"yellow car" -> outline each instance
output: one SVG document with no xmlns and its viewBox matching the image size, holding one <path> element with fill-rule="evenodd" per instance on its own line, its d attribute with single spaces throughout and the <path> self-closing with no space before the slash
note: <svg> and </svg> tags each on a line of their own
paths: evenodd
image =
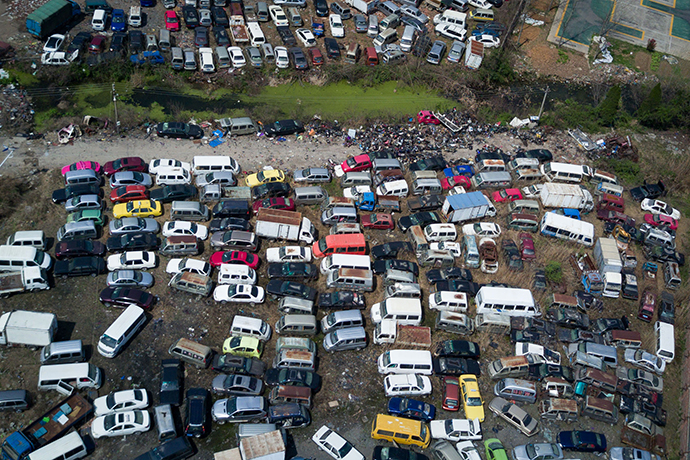
<svg viewBox="0 0 690 460">
<path fill-rule="evenodd" d="M 281 170 L 274 170 L 264 170 L 254 174 L 247 176 L 245 180 L 247 186 L 252 187 L 268 183 L 277 182 L 284 182 L 286 177 L 285 178 L 285 173 Z"/>
<path fill-rule="evenodd" d="M 483 400 L 480 393 L 476 376 L 472 374 L 464 374 L 459 377 L 461 396 L 464 408 L 466 419 L 479 419 L 480 423 L 484 421 L 485 417 L 483 406 Z"/>
<path fill-rule="evenodd" d="M 161 216 L 163 212 L 163 208 L 160 202 L 152 200 L 140 200 L 136 201 L 133 201 L 117 204 L 113 208 L 113 213 L 115 218 L 132 217 L 140 217 L 144 218 Z"/>
<path fill-rule="evenodd" d="M 226 339 L 223 345 L 223 353 L 229 353 L 236 356 L 259 359 L 263 350 L 263 343 L 258 339 L 253 337 L 239 336 L 235 336 Z"/>
</svg>

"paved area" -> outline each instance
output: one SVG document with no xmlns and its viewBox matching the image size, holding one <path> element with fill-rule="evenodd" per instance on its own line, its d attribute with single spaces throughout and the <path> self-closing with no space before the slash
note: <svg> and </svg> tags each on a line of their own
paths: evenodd
<svg viewBox="0 0 690 460">
<path fill-rule="evenodd" d="M 673 55 L 685 59 L 690 59 L 690 0 L 566 0 L 559 7 L 549 35 L 549 41 L 582 52 L 587 52 L 592 36 L 600 34 L 608 29 L 609 36 L 640 46 L 646 46 L 648 39 L 655 39 L 657 51 Z"/>
</svg>

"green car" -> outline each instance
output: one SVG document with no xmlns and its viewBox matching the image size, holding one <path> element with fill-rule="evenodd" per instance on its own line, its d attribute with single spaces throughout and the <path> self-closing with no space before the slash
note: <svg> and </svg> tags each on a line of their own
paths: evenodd
<svg viewBox="0 0 690 460">
<path fill-rule="evenodd" d="M 94 221 L 94 224 L 98 226 L 103 226 L 103 220 L 102 211 L 95 209 L 90 209 L 88 210 L 81 210 L 68 214 L 66 222 L 68 223 L 85 221 L 89 220 Z"/>
<path fill-rule="evenodd" d="M 490 438 L 485 441 L 485 446 L 486 456 L 488 460 L 509 460 L 505 450 L 503 445 L 499 439 L 495 438 Z"/>
</svg>

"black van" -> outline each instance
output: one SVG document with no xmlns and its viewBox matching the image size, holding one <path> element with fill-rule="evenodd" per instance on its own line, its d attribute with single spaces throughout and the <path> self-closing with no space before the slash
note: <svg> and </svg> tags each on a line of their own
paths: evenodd
<svg viewBox="0 0 690 460">
<path fill-rule="evenodd" d="M 134 460 L 181 460 L 189 458 L 194 454 L 194 450 L 189 441 L 186 437 L 179 437 L 163 443 L 149 451 L 135 458 Z"/>
<path fill-rule="evenodd" d="M 311 417 L 309 411 L 305 406 L 297 403 L 286 403 L 269 407 L 267 422 L 277 424 L 275 425 L 285 429 L 305 427 L 311 423 Z"/>
<path fill-rule="evenodd" d="M 324 45 L 326 49 L 327 55 L 330 59 L 338 59 L 340 56 L 340 49 L 337 41 L 333 38 L 328 38 L 324 38 Z"/>
<path fill-rule="evenodd" d="M 251 209 L 247 200 L 224 200 L 215 205 L 213 209 L 213 217 L 216 218 L 234 217 L 249 220 L 251 216 Z"/>
</svg>

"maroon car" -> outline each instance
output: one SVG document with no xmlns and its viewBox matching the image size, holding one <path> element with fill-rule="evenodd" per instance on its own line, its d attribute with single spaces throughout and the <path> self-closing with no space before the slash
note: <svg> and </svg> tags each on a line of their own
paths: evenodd
<svg viewBox="0 0 690 460">
<path fill-rule="evenodd" d="M 369 215 L 365 215 L 361 217 L 361 223 L 364 228 L 379 229 L 392 229 L 395 227 L 394 223 L 393 218 L 391 214 L 385 213 L 377 213 Z"/>
<path fill-rule="evenodd" d="M 520 241 L 520 245 L 521 257 L 524 261 L 528 260 L 532 260 L 536 258 L 536 256 L 533 239 L 530 234 L 522 231 L 519 235 Z"/>
<path fill-rule="evenodd" d="M 272 198 L 260 199 L 255 201 L 252 206 L 254 213 L 258 213 L 259 209 L 261 208 L 278 209 L 282 210 L 295 211 L 295 204 L 293 199 L 287 198 L 278 197 L 276 198 Z"/>
<path fill-rule="evenodd" d="M 112 190 L 110 196 L 110 201 L 114 203 L 122 203 L 135 200 L 145 200 L 149 199 L 149 192 L 145 185 L 128 185 L 118 187 Z"/>
<path fill-rule="evenodd" d="M 138 306 L 146 310 L 150 309 L 154 301 L 154 296 L 149 293 L 136 288 L 122 287 L 106 287 L 100 294 L 99 299 L 106 307 L 116 307 L 125 308 L 133 304 Z"/>
<path fill-rule="evenodd" d="M 110 176 L 117 172 L 124 171 L 130 171 L 147 172 L 147 166 L 143 159 L 139 157 L 125 157 L 112 161 L 106 162 L 103 167 L 103 171 L 105 175 Z"/>
<path fill-rule="evenodd" d="M 75 240 L 73 241 L 62 241 L 56 244 L 55 255 L 57 259 L 63 259 L 87 256 L 104 256 L 106 248 L 101 242 L 89 240 Z"/>
<path fill-rule="evenodd" d="M 635 219 L 634 219 L 627 215 L 618 211 L 608 210 L 598 210 L 597 213 L 597 218 L 606 222 L 611 222 L 621 224 L 626 224 L 630 225 L 635 226 Z"/>
<path fill-rule="evenodd" d="M 89 45 L 89 53 L 95 54 L 99 54 L 103 52 L 105 48 L 106 37 L 102 35 L 95 35 L 92 39 Z"/>
</svg>

